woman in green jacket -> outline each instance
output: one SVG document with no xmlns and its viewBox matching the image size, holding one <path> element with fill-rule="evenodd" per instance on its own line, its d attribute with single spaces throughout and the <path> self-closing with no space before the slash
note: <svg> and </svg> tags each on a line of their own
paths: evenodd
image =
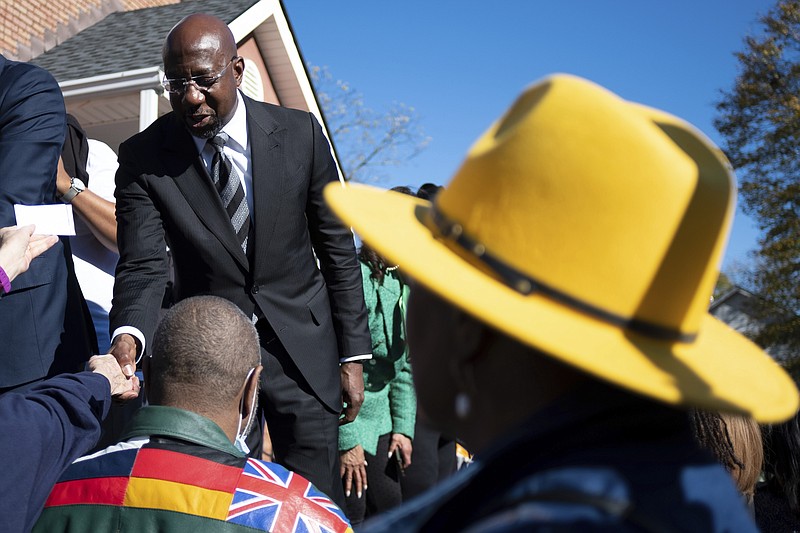
<svg viewBox="0 0 800 533">
<path fill-rule="evenodd" d="M 397 265 L 387 265 L 384 259 L 367 246 L 362 246 L 359 252 L 366 304 L 372 341 L 372 359 L 364 363 L 365 399 L 356 420 L 340 427 L 339 446 L 341 457 L 341 470 L 346 497 L 346 512 L 353 525 L 357 526 L 366 517 L 386 510 L 400 504 L 402 500 L 400 481 L 404 469 L 411 464 L 412 443 L 416 413 L 416 402 L 407 350 L 404 318 L 408 287 L 401 277 Z M 395 187 L 392 191 L 413 194 L 407 187 Z"/>
</svg>

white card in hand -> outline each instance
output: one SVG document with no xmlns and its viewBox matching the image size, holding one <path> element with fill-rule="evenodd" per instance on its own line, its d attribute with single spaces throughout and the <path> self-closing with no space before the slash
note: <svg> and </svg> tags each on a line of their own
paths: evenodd
<svg viewBox="0 0 800 533">
<path fill-rule="evenodd" d="M 75 236 L 75 230 L 72 206 L 68 204 L 60 204 L 31 206 L 18 204 L 14 205 L 17 226 L 22 226 L 33 224 L 36 226 L 34 232 L 36 234 L 68 236 Z"/>
</svg>

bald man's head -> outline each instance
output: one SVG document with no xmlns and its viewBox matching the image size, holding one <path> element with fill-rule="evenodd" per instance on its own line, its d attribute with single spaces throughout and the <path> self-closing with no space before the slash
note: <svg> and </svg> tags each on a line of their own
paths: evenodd
<svg viewBox="0 0 800 533">
<path fill-rule="evenodd" d="M 237 53 L 236 43 L 232 33 L 226 24 L 216 17 L 205 14 L 192 14 L 182 19 L 171 29 L 166 38 L 161 53 L 166 64 L 168 54 L 175 54 L 187 43 L 203 46 L 232 57 Z"/>
<path fill-rule="evenodd" d="M 173 27 L 166 37 L 162 51 L 165 75 L 169 81 L 170 101 L 173 109 L 193 136 L 204 138 L 210 138 L 217 134 L 232 117 L 237 107 L 237 91 L 244 69 L 244 62 L 237 54 L 236 42 L 229 28 L 221 19 L 205 14 L 195 14 L 186 17 Z"/>
</svg>

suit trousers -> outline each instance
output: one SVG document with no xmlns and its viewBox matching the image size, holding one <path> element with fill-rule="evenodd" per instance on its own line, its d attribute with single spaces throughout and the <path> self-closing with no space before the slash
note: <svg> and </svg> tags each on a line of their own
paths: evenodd
<svg viewBox="0 0 800 533">
<path fill-rule="evenodd" d="M 260 339 L 263 370 L 261 376 L 260 406 L 270 434 L 275 462 L 305 477 L 329 497 L 341 508 L 345 507 L 344 494 L 341 481 L 338 441 L 339 413 L 330 411 L 313 392 L 282 344 L 262 318 L 257 325 Z"/>
</svg>

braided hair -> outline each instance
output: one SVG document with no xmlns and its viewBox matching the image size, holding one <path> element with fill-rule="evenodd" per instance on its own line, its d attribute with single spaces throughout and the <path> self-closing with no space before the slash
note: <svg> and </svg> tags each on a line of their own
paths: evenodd
<svg viewBox="0 0 800 533">
<path fill-rule="evenodd" d="M 720 414 L 695 410 L 693 418 L 695 422 L 695 434 L 700 444 L 710 450 L 731 475 L 739 491 L 745 498 L 749 505 L 753 504 L 755 491 L 764 463 L 764 449 L 761 432 L 758 423 L 750 416 L 724 413 Z"/>
<path fill-rule="evenodd" d="M 743 468 L 744 464 L 736 455 L 726 424 L 719 413 L 697 409 L 692 410 L 693 431 L 697 442 L 704 448 L 712 452 L 719 462 L 730 472 L 735 468 Z"/>
</svg>

